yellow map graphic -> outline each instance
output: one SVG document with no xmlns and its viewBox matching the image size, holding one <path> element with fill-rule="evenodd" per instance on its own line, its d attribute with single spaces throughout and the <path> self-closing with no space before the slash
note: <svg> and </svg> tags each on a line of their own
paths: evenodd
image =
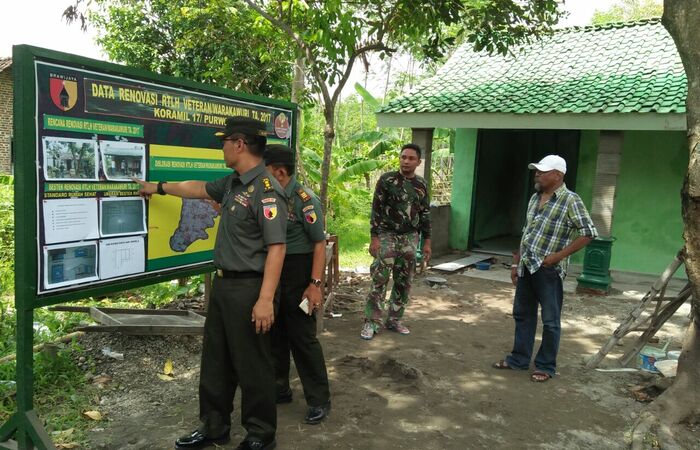
<svg viewBox="0 0 700 450">
<path fill-rule="evenodd" d="M 194 199 L 184 199 L 174 196 L 167 195 L 163 196 L 153 194 L 148 206 L 149 213 L 148 232 L 148 256 L 149 260 L 213 250 L 219 219 L 219 215 L 211 205 L 204 200 Z M 175 162 L 174 166 L 180 165 L 176 161 L 182 161 L 183 168 L 189 166 L 195 154 L 201 165 L 201 160 L 210 160 L 212 169 L 220 170 L 220 165 L 222 161 L 222 151 L 218 150 L 200 148 L 151 145 L 149 155 L 152 161 L 159 158 Z M 197 179 L 197 173 L 207 169 L 199 168 L 191 171 L 193 179 Z"/>
</svg>

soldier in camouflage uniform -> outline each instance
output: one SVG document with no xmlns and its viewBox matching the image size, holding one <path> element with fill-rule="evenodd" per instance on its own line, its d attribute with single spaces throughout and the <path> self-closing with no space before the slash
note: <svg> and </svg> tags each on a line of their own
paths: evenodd
<svg viewBox="0 0 700 450">
<path fill-rule="evenodd" d="M 421 234 L 424 240 L 423 253 L 426 262 L 431 258 L 431 229 L 429 200 L 426 181 L 414 173 L 421 161 L 421 148 L 415 144 L 404 144 L 400 154 L 400 170 L 384 173 L 376 184 L 371 213 L 371 240 L 369 252 L 375 259 L 370 268 L 372 283 L 365 310 L 365 322 L 360 336 L 367 340 L 372 339 L 382 326 L 387 284 L 393 273 L 394 283 L 388 304 L 388 317 L 384 325 L 388 329 L 403 334 L 410 334 L 409 330 L 401 321 L 408 301 L 416 264 L 416 252 Z"/>
<path fill-rule="evenodd" d="M 278 316 L 272 331 L 272 343 L 278 403 L 292 403 L 292 392 L 289 381 L 291 351 L 302 386 L 308 410 L 303 422 L 314 425 L 318 424 L 326 418 L 331 408 L 328 378 L 322 348 L 316 334 L 317 326 L 315 312 L 323 302 L 321 280 L 325 262 L 325 235 L 321 203 L 312 191 L 302 186 L 294 175 L 295 164 L 293 151 L 285 145 L 274 144 L 267 147 L 264 157 L 267 170 L 283 187 L 288 208 L 287 227 L 287 249 L 280 281 L 280 306 Z M 308 299 L 308 313 L 301 310 L 300 304 L 304 298 Z"/>
<path fill-rule="evenodd" d="M 148 197 L 154 194 L 213 200 L 221 205 L 221 216 L 214 249 L 214 264 L 217 269 L 205 323 L 199 387 L 200 427 L 176 440 L 175 448 L 179 450 L 194 450 L 227 443 L 230 439 L 231 416 L 236 388 L 242 389 L 241 422 L 247 434 L 236 450 L 271 450 L 275 448 L 276 421 L 275 386 L 269 331 L 275 319 L 275 297 L 285 254 L 287 207 L 283 190 L 276 180 L 266 172 L 262 157 L 266 142 L 266 124 L 260 121 L 243 117 L 227 118 L 225 129 L 214 134 L 221 139 L 225 164 L 236 172 L 214 181 L 187 181 L 176 183 L 151 183 L 139 180 L 141 194 Z"/>
</svg>

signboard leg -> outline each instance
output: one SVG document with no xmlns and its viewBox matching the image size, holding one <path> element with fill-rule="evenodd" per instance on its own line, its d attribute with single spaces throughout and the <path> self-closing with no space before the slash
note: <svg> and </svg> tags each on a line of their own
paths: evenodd
<svg viewBox="0 0 700 450">
<path fill-rule="evenodd" d="M 22 290 L 18 288 L 16 301 L 17 309 L 17 359 L 16 370 L 17 392 L 17 412 L 0 429 L 0 448 L 21 450 L 37 448 L 43 450 L 55 450 L 55 447 L 33 408 L 33 309 L 24 307 L 26 303 L 22 297 Z M 8 441 L 14 435 L 15 441 Z"/>
</svg>

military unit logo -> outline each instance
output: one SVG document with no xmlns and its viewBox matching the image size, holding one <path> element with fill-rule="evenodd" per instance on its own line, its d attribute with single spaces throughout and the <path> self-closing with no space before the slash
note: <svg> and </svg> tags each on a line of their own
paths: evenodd
<svg viewBox="0 0 700 450">
<path fill-rule="evenodd" d="M 263 208 L 264 215 L 266 219 L 270 220 L 274 219 L 277 215 L 277 211 L 278 209 L 276 204 L 272 205 L 264 205 Z"/>
<path fill-rule="evenodd" d="M 77 102 L 78 94 L 77 81 L 55 77 L 50 77 L 49 82 L 50 86 L 50 96 L 55 106 L 59 108 L 62 111 L 67 111 L 73 108 Z"/>
<path fill-rule="evenodd" d="M 305 212 L 305 219 L 308 223 L 313 224 L 317 221 L 317 216 L 315 211 L 314 210 L 310 210 L 312 211 Z"/>
</svg>

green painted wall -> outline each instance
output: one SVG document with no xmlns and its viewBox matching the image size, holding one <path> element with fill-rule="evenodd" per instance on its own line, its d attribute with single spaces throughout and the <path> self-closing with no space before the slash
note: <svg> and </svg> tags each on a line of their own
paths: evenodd
<svg viewBox="0 0 700 450">
<path fill-rule="evenodd" d="M 450 248 L 467 251 L 472 208 L 474 172 L 476 164 L 477 129 L 456 129 L 453 177 L 449 239 Z"/>
<path fill-rule="evenodd" d="M 596 130 L 582 130 L 580 137 L 578 165 L 576 181 L 576 191 L 579 195 L 590 213 L 592 205 L 593 189 L 597 163 L 599 139 L 600 133 Z M 571 263 L 576 264 L 583 264 L 584 249 L 571 256 Z"/>
<path fill-rule="evenodd" d="M 683 178 L 687 170 L 688 154 L 685 132 L 625 131 L 620 172 L 618 179 L 612 229 L 612 234 L 616 239 L 612 248 L 611 269 L 660 274 L 683 244 L 680 194 Z"/>
</svg>

